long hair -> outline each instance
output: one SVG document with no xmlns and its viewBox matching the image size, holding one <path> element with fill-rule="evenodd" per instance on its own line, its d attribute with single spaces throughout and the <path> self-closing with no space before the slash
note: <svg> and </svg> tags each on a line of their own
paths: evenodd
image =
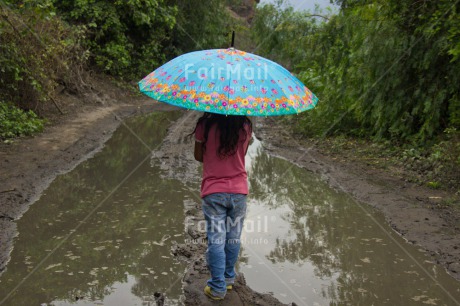
<svg viewBox="0 0 460 306">
<path fill-rule="evenodd" d="M 206 144 L 210 128 L 216 123 L 217 128 L 220 133 L 219 146 L 216 153 L 221 158 L 232 156 L 237 152 L 238 142 L 240 141 L 240 131 L 243 131 L 244 138 L 241 141 L 245 142 L 248 136 L 245 127 L 246 123 L 250 126 L 249 131 L 252 131 L 252 122 L 245 116 L 227 116 L 219 114 L 209 113 L 204 113 L 202 117 L 199 118 L 197 124 L 204 123 L 204 135 L 203 150 L 206 150 Z M 195 129 L 190 135 L 194 134 L 196 130 L 196 126 Z"/>
</svg>

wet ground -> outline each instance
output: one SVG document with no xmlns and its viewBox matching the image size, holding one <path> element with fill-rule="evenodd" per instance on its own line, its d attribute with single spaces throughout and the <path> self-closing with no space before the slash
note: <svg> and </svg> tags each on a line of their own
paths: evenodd
<svg viewBox="0 0 460 306">
<path fill-rule="evenodd" d="M 167 304 L 178 304 L 182 295 L 181 280 L 186 265 L 171 256 L 171 247 L 174 242 L 182 242 L 184 238 L 183 215 L 183 200 L 191 195 L 177 183 L 159 178 L 159 168 L 150 164 L 151 150 L 161 143 L 172 120 L 177 119 L 180 113 L 165 112 L 134 118 L 117 130 L 101 152 L 94 157 L 82 163 L 72 171 L 58 177 L 17 223 L 19 234 L 14 243 L 14 249 L 6 271 L 1 277 L 0 297 L 5 297 L 4 305 L 37 305 L 41 304 L 66 305 L 70 304 L 83 305 L 103 304 L 108 305 L 141 305 L 145 302 L 153 302 L 155 292 L 165 293 Z M 143 137 L 143 144 L 132 134 L 131 129 Z"/>
<path fill-rule="evenodd" d="M 184 230 L 185 217 L 199 218 L 199 167 L 191 158 L 191 145 L 184 137 L 196 116 L 188 114 L 178 120 L 177 128 L 165 129 L 183 113 L 167 112 L 132 118 L 115 132 L 102 151 L 70 172 L 57 178 L 34 205 L 17 221 L 19 235 L 14 242 L 14 249 L 6 272 L 0 276 L 0 304 L 9 305 L 51 304 L 56 305 L 142 305 L 155 304 L 155 293 L 165 294 L 165 304 L 182 304 L 192 291 L 198 297 L 204 284 L 184 271 L 192 264 L 202 270 L 201 276 L 206 275 L 202 262 L 192 262 L 199 257 L 188 256 L 189 261 L 182 261 L 184 252 L 173 252 L 177 245 L 191 249 L 190 230 Z M 248 204 L 249 209 L 243 239 L 242 257 L 239 267 L 251 289 L 261 292 L 270 292 L 283 303 L 295 302 L 299 305 L 327 305 L 331 304 L 374 305 L 457 305 L 460 298 L 460 284 L 414 246 L 407 243 L 389 227 L 380 214 L 368 207 L 358 203 L 344 193 L 331 189 L 322 178 L 285 160 L 268 155 L 257 140 L 251 146 L 247 160 L 251 193 Z M 244 301 L 240 290 L 235 292 Z"/>
<path fill-rule="evenodd" d="M 268 155 L 256 141 L 249 152 L 250 160 L 248 172 L 251 194 L 243 239 L 244 245 L 239 270 L 244 273 L 248 285 L 256 291 L 273 292 L 275 297 L 284 303 L 292 302 L 303 305 L 457 305 L 460 300 L 460 286 L 446 271 L 433 263 L 427 255 L 405 241 L 390 228 L 381 214 L 368 206 L 357 202 L 345 193 L 331 189 L 320 177 L 294 165 L 288 161 Z"/>
</svg>

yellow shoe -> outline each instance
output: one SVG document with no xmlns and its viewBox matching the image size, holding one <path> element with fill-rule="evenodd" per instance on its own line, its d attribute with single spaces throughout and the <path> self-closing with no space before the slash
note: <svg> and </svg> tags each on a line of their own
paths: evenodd
<svg viewBox="0 0 460 306">
<path fill-rule="evenodd" d="M 205 295 L 214 300 L 223 300 L 223 298 L 218 296 L 214 296 L 211 291 L 211 288 L 208 286 L 207 285 L 204 289 L 204 291 Z"/>
<path fill-rule="evenodd" d="M 232 290 L 233 289 L 233 285 L 231 284 L 229 285 L 227 285 L 226 288 L 228 290 Z"/>
</svg>

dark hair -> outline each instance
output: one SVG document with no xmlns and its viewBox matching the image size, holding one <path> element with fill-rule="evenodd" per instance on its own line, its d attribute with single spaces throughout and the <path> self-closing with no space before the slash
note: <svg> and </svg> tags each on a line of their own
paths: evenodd
<svg viewBox="0 0 460 306">
<path fill-rule="evenodd" d="M 252 124 L 248 117 L 244 116 L 229 116 L 211 113 L 204 113 L 203 116 L 198 119 L 197 125 L 203 122 L 204 126 L 204 135 L 203 150 L 205 150 L 210 128 L 215 124 L 217 124 L 217 129 L 220 131 L 219 146 L 216 153 L 221 158 L 228 157 L 234 155 L 237 151 L 238 144 L 240 133 L 242 130 L 244 135 L 242 141 L 246 141 L 248 135 L 245 129 L 245 125 L 249 124 L 249 133 L 252 133 Z M 196 126 L 194 130 L 190 135 L 193 135 L 196 131 Z"/>
</svg>

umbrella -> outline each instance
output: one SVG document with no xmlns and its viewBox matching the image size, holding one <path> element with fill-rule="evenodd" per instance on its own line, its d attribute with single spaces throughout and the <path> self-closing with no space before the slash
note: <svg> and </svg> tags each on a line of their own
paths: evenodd
<svg viewBox="0 0 460 306">
<path fill-rule="evenodd" d="M 314 108 L 318 100 L 316 96 L 299 80 L 283 67 L 276 63 L 260 56 L 232 48 L 225 49 L 216 49 L 191 52 L 177 57 L 152 72 L 139 82 L 139 87 L 141 92 L 154 99 L 184 108 L 227 115 L 270 116 L 294 114 Z"/>
</svg>

